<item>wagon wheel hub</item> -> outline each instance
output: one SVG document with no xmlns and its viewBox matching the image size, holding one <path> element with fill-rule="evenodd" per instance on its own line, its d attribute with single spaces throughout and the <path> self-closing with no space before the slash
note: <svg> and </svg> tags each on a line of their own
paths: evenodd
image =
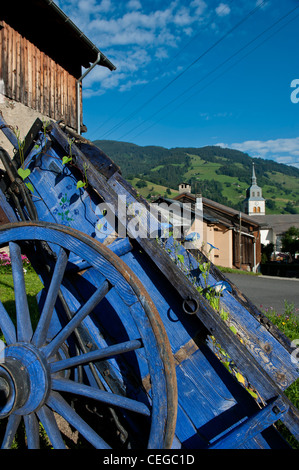
<svg viewBox="0 0 299 470">
<path fill-rule="evenodd" d="M 43 405 L 49 394 L 50 375 L 48 365 L 41 351 L 31 344 L 23 343 L 17 343 L 10 346 L 5 349 L 5 361 L 0 364 L 0 420 L 6 417 L 13 413 L 23 415 L 28 414 L 38 409 Z"/>
</svg>

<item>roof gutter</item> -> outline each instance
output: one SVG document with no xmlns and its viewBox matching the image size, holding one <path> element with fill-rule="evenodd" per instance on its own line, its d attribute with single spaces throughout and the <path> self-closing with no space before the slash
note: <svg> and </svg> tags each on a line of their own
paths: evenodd
<svg viewBox="0 0 299 470">
<path fill-rule="evenodd" d="M 76 82 L 77 90 L 77 132 L 80 136 L 81 134 L 81 103 L 80 88 L 82 81 L 91 71 L 100 61 L 102 56 L 101 57 L 101 52 L 98 52 L 98 56 L 97 59 L 83 74 Z"/>
<path fill-rule="evenodd" d="M 44 0 L 48 5 L 49 6 L 55 10 L 57 14 L 59 14 L 62 19 L 74 29 L 78 35 L 89 48 L 98 54 L 100 53 L 101 55 L 101 65 L 105 66 L 111 70 L 111 71 L 116 70 L 116 66 L 112 64 L 110 60 L 88 39 L 85 35 L 71 20 L 54 2 L 53 0 Z"/>
</svg>

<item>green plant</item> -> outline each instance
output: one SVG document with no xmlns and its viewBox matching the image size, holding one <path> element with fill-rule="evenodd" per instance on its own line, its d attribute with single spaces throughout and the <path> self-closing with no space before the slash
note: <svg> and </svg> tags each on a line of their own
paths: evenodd
<svg viewBox="0 0 299 470">
<path fill-rule="evenodd" d="M 24 154 L 25 140 L 21 139 L 20 135 L 20 131 L 18 127 L 16 126 L 13 130 L 14 133 L 17 139 L 18 145 L 18 149 L 19 157 L 21 165 L 17 170 L 18 174 L 22 179 L 25 183 L 25 184 L 31 192 L 35 192 L 34 191 L 33 185 L 29 182 L 25 182 L 25 181 L 29 176 L 31 173 L 30 169 L 28 168 L 25 169 L 24 164 Z"/>
<path fill-rule="evenodd" d="M 68 147 L 69 145 L 68 155 L 63 156 L 62 160 L 62 164 L 64 165 L 68 163 L 72 163 L 73 158 L 72 151 L 72 145 L 74 141 L 73 137 L 72 139 L 68 138 Z"/>
<path fill-rule="evenodd" d="M 87 175 L 87 171 L 88 167 L 89 167 L 87 163 L 85 163 L 83 164 L 84 170 L 84 178 L 82 182 L 82 180 L 78 180 L 77 183 L 77 189 L 80 188 L 86 188 L 88 185 Z"/>
<path fill-rule="evenodd" d="M 278 314 L 272 307 L 262 309 L 263 313 L 268 317 L 271 322 L 277 326 L 279 330 L 287 336 L 291 341 L 298 340 L 299 336 L 299 309 L 295 308 L 294 303 L 289 303 L 286 299 L 284 302 L 284 314 Z M 298 379 L 288 387 L 285 392 L 286 395 L 293 404 L 299 409 L 299 379 Z M 299 449 L 299 442 L 293 437 L 285 426 L 280 422 L 277 425 L 278 429 L 281 433 L 286 439 L 293 448 Z"/>
<path fill-rule="evenodd" d="M 72 145 L 74 141 L 74 138 L 70 139 L 68 138 L 69 151 L 68 155 L 66 155 L 62 157 L 62 164 L 65 165 L 69 163 L 72 164 L 73 162 Z M 76 185 L 77 189 L 82 188 L 86 188 L 88 185 L 87 174 L 88 164 L 84 162 L 83 167 L 84 175 L 83 180 L 78 180 Z"/>
<path fill-rule="evenodd" d="M 11 272 L 11 261 L 10 257 L 8 253 L 4 251 L 0 251 L 0 273 L 7 273 Z M 32 269 L 31 265 L 28 259 L 25 255 L 22 255 L 23 270 L 24 270 L 25 274 L 27 271 Z"/>
<path fill-rule="evenodd" d="M 287 252 L 289 252 L 293 255 L 297 252 L 299 251 L 299 229 L 293 226 L 291 226 L 283 235 L 281 241 L 283 250 Z"/>
<path fill-rule="evenodd" d="M 295 307 L 293 303 L 289 303 L 286 299 L 284 302 L 284 313 L 281 314 L 276 312 L 272 307 L 264 308 L 261 306 L 262 311 L 270 320 L 274 324 L 292 341 L 299 338 L 299 319 L 298 312 L 299 314 L 299 309 Z"/>
</svg>

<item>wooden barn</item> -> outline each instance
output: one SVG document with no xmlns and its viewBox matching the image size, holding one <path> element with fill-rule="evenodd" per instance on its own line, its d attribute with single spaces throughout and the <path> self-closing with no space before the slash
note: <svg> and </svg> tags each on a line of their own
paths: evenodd
<svg viewBox="0 0 299 470">
<path fill-rule="evenodd" d="M 16 110 L 16 115 L 25 119 L 27 111 L 29 121 L 38 116 L 59 120 L 64 120 L 65 124 L 81 134 L 82 129 L 82 79 L 96 65 L 107 67 L 111 71 L 116 68 L 108 59 L 77 27 L 52 0 L 34 0 L 18 1 L 12 0 L 7 2 L 1 2 L 0 15 L 0 41 L 1 45 L 0 62 L 0 74 L 1 92 L 0 110 L 8 123 L 22 128 L 22 123 L 18 122 L 17 117 L 12 116 L 12 110 Z M 30 122 L 23 131 L 25 134 L 30 126 Z"/>
</svg>

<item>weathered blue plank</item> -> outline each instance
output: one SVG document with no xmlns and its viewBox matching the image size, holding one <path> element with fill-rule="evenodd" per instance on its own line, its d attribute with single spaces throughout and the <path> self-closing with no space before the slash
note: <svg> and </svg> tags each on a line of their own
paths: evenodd
<svg viewBox="0 0 299 470">
<path fill-rule="evenodd" d="M 124 238 L 122 239 L 116 239 L 115 241 L 108 245 L 106 245 L 110 250 L 118 256 L 121 257 L 126 254 L 130 251 L 132 250 L 132 246 L 128 238 Z M 91 264 L 85 261 L 82 261 L 79 259 L 75 260 L 74 259 L 67 268 L 68 271 L 81 271 L 91 267 Z"/>
<path fill-rule="evenodd" d="M 215 442 L 210 447 L 210 449 L 234 449 L 241 448 L 242 445 L 247 442 L 273 424 L 281 418 L 288 408 L 281 400 L 277 399 L 272 401 L 268 405 L 240 424 Z"/>
<path fill-rule="evenodd" d="M 9 127 L 4 119 L 0 113 L 0 128 L 10 142 L 17 151 L 19 147 L 18 143 L 18 140 L 15 134 L 10 127 Z"/>
<path fill-rule="evenodd" d="M 109 207 L 104 205 L 97 194 L 94 192 L 90 186 L 86 188 L 77 188 L 78 176 L 78 171 L 71 166 L 63 165 L 60 158 L 53 147 L 49 147 L 46 154 L 41 153 L 36 157 L 33 151 L 26 160 L 26 165 L 31 169 L 31 173 L 27 180 L 31 183 L 34 188 L 33 198 L 38 214 L 40 220 L 49 221 L 72 227 L 82 231 L 99 240 L 103 241 L 112 233 L 114 228 L 107 219 L 109 215 Z M 102 214 L 107 212 L 107 218 Z"/>
<path fill-rule="evenodd" d="M 122 258 L 142 282 L 156 306 L 166 329 L 177 364 L 177 373 L 179 389 L 179 417 L 176 434 L 177 439 L 185 447 L 195 446 L 199 448 L 207 447 L 209 442 L 231 427 L 241 425 L 244 419 L 256 406 L 249 394 L 240 386 L 200 340 L 199 336 L 205 334 L 205 329 L 195 316 L 187 316 L 183 311 L 180 298 L 173 288 L 166 283 L 161 273 L 152 266 L 147 256 L 136 249 L 128 253 L 121 253 Z M 47 156 L 41 154 L 35 159 L 33 150 L 27 164 L 32 160 L 30 180 L 35 188 L 34 201 L 41 219 L 62 223 L 76 228 L 102 241 L 112 232 L 105 216 L 96 210 L 101 200 L 93 190 L 76 189 L 77 173 L 61 163 L 60 149 L 54 147 L 47 149 Z M 230 320 L 234 326 L 238 326 L 240 335 L 251 353 L 277 383 L 278 377 L 280 387 L 284 388 L 299 375 L 291 363 L 289 354 L 252 315 L 231 296 L 226 291 L 221 299 L 230 313 Z M 116 338 L 135 338 L 136 326 L 132 320 L 132 312 L 138 318 L 136 301 L 133 293 L 117 274 L 116 270 L 99 258 L 96 270 L 90 268 L 82 277 L 81 292 L 89 284 L 94 287 L 107 275 L 113 282 L 114 287 L 107 296 L 110 304 L 110 310 L 94 311 L 95 323 L 108 322 L 113 318 L 109 313 L 118 312 L 119 318 L 112 325 L 112 331 Z M 183 254 L 186 261 L 181 274 L 195 276 L 199 274 L 197 261 L 180 246 L 175 248 L 176 255 Z M 136 201 L 135 197 L 126 190 L 113 175 L 108 182 L 108 186 L 127 197 L 127 204 L 132 204 Z M 107 344 L 92 320 L 88 318 L 83 323 L 89 328 L 99 344 Z M 140 373 L 142 378 L 146 378 L 147 366 L 141 355 L 136 354 L 138 359 L 134 369 Z M 251 448 L 268 445 L 260 435 L 253 438 L 249 436 Z M 141 224 L 148 228 L 151 217 L 146 208 L 140 215 Z M 120 377 L 121 373 L 119 364 L 113 359 L 116 374 Z M 70 295 L 71 303 L 75 311 L 76 299 Z M 212 284 L 217 281 L 210 274 L 208 283 Z M 148 328 L 149 324 L 139 325 L 139 329 Z M 134 220 L 129 230 L 134 234 Z M 118 331 L 120 323 L 123 327 Z M 158 416 L 157 408 L 154 415 Z M 250 445 L 245 441 L 244 446 Z M 78 257 L 75 261 L 81 261 Z"/>
<path fill-rule="evenodd" d="M 150 294 L 162 320 L 171 344 L 173 354 L 176 354 L 179 350 L 199 333 L 202 327 L 195 318 L 185 315 L 182 309 L 181 299 L 172 288 L 164 283 L 161 279 L 159 272 L 148 264 L 145 255 L 136 250 L 123 256 L 122 259 L 133 271 L 137 276 Z"/>
<path fill-rule="evenodd" d="M 245 390 L 240 391 L 241 387 L 224 367 L 217 361 L 206 345 L 196 346 L 191 354 L 181 363 L 177 367 L 177 375 L 179 394 L 179 404 L 176 437 L 181 442 L 183 447 L 204 448 L 208 446 L 209 438 L 216 435 L 208 433 L 211 428 L 215 434 L 229 427 L 229 422 L 234 423 L 241 419 L 245 410 L 255 409 L 254 401 Z M 174 353 L 176 357 L 180 357 L 180 351 L 183 345 L 188 343 L 198 334 L 199 326 L 195 317 L 182 315 L 182 309 L 173 292 L 166 289 L 157 272 L 142 261 L 144 255 L 134 252 L 124 255 L 123 260 L 137 273 L 139 278 L 149 291 L 162 319 Z M 230 412 L 230 421 L 227 413 Z"/>
<path fill-rule="evenodd" d="M 269 331 L 243 306 L 237 300 L 228 290 L 224 290 L 220 298 L 220 305 L 228 314 L 228 319 L 229 325 L 235 328 L 244 345 L 258 361 L 264 369 L 275 381 L 282 390 L 285 389 L 299 377 L 298 369 L 297 365 L 292 362 L 290 353 L 285 348 L 277 339 L 273 337 Z M 184 273 L 184 275 L 189 275 L 195 284 L 204 287 L 201 271 L 198 268 L 198 261 L 193 257 L 191 253 L 186 251 L 182 245 L 170 238 L 165 245 L 165 250 L 171 250 L 170 256 L 176 257 L 180 255 L 184 256 L 184 266 L 179 260 L 177 263 Z M 217 280 L 209 273 L 207 284 L 209 286 L 215 285 Z"/>
</svg>

